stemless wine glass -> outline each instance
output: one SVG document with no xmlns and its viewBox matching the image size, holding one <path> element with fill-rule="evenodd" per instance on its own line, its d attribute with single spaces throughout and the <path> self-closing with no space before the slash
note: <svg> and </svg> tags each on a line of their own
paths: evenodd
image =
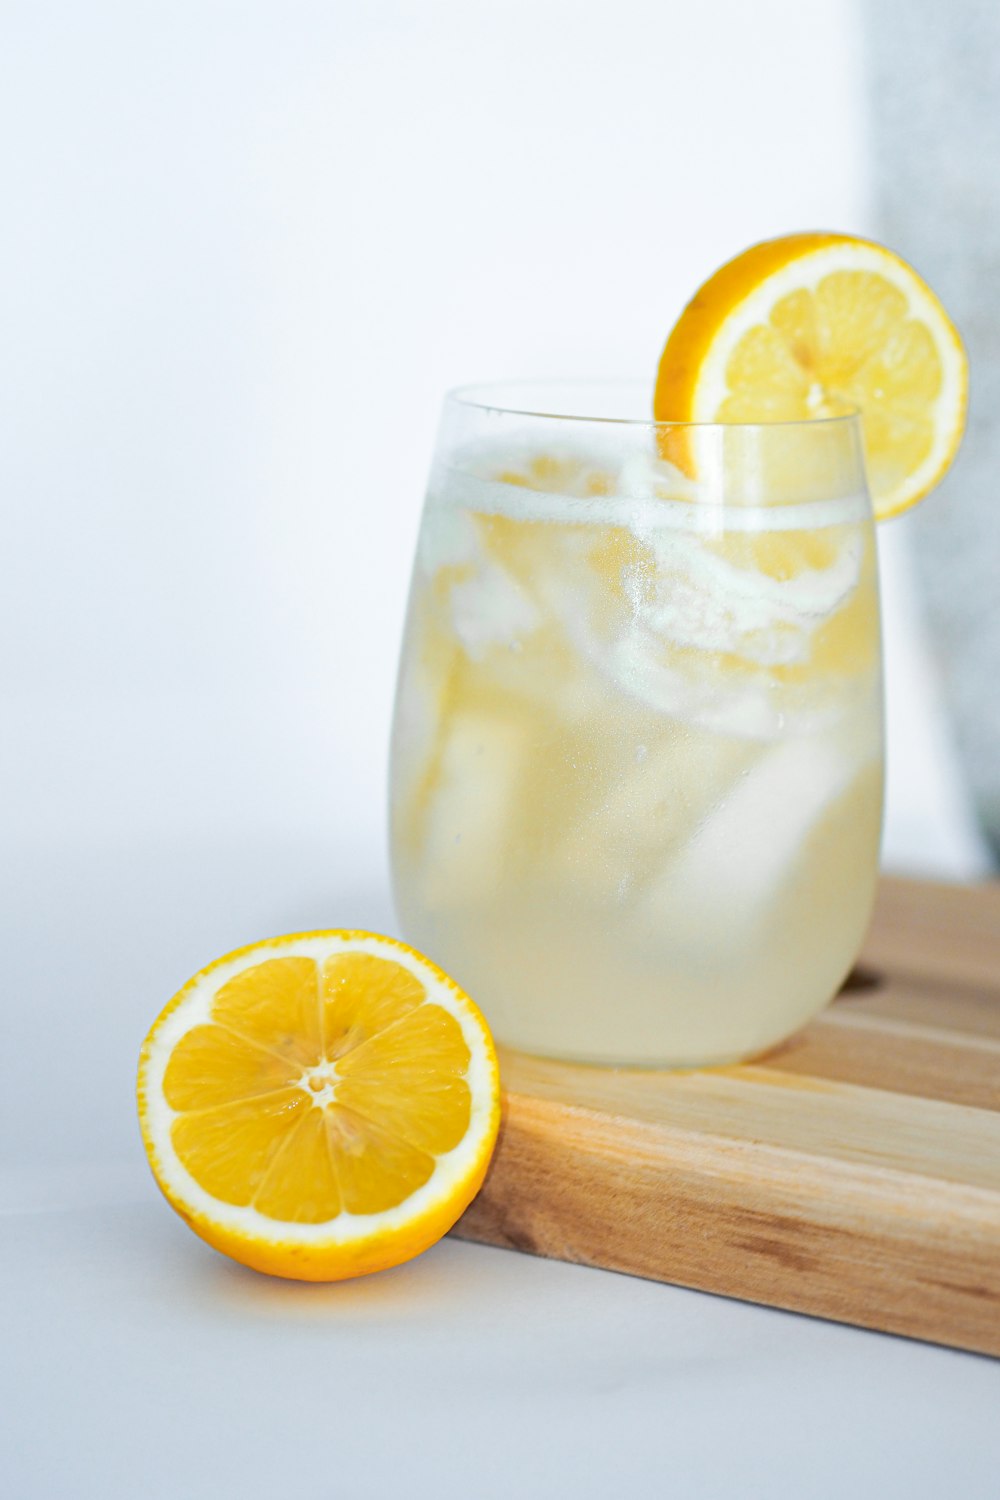
<svg viewBox="0 0 1000 1500">
<path fill-rule="evenodd" d="M 882 697 L 876 555 L 859 420 L 853 413 L 800 423 L 673 425 L 640 419 L 649 392 L 629 385 L 519 383 L 461 389 L 447 398 L 421 529 L 399 676 L 392 751 L 392 843 L 396 903 L 406 937 L 440 964 L 480 1003 L 500 1043 L 543 1056 L 613 1065 L 696 1066 L 747 1058 L 783 1040 L 832 998 L 855 958 L 873 903 L 882 807 Z"/>
</svg>

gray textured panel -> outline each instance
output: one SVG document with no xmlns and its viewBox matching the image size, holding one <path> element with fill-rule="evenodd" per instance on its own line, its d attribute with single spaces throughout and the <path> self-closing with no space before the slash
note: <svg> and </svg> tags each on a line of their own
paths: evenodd
<svg viewBox="0 0 1000 1500">
<path fill-rule="evenodd" d="M 965 340 L 973 369 L 969 428 L 960 457 L 938 493 L 916 512 L 914 530 L 921 580 L 929 606 L 941 677 L 956 721 L 959 744 L 976 803 L 995 852 L 1000 853 L 1000 0 L 865 0 L 876 215 L 880 237 L 914 263 L 946 303 Z"/>
</svg>

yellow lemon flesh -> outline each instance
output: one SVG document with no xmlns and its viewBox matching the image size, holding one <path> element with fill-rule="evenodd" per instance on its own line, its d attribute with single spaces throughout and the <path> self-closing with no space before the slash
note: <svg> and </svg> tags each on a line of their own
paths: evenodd
<svg viewBox="0 0 1000 1500">
<path fill-rule="evenodd" d="M 296 1279 L 335 1280 L 400 1264 L 434 1243 L 453 1225 L 476 1193 L 486 1173 L 499 1127 L 499 1078 L 495 1050 L 485 1021 L 471 1000 L 433 964 L 402 943 L 372 934 L 340 931 L 303 934 L 259 943 L 218 960 L 193 978 L 158 1016 L 141 1050 L 137 1101 L 144 1144 L 159 1187 L 192 1229 L 215 1248 L 258 1270 Z"/>
<path fill-rule="evenodd" d="M 670 335 L 660 363 L 653 412 L 658 422 L 791 422 L 858 409 L 862 416 L 869 483 L 878 520 L 906 511 L 940 481 L 957 452 L 965 424 L 968 383 L 967 359 L 959 336 L 936 296 L 905 261 L 879 244 L 846 235 L 811 233 L 790 235 L 754 246 L 718 270 L 692 299 Z"/>
</svg>

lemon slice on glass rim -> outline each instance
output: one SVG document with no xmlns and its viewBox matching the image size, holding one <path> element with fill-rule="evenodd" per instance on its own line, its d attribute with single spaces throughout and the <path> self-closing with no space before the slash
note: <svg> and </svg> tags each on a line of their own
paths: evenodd
<svg viewBox="0 0 1000 1500">
<path fill-rule="evenodd" d="M 876 518 L 884 519 L 907 510 L 937 485 L 955 457 L 965 425 L 969 369 L 961 339 L 937 297 L 906 261 L 879 244 L 839 233 L 793 234 L 755 245 L 723 266 L 696 293 L 669 336 L 660 362 L 653 411 L 658 422 L 789 422 L 860 410 L 868 474 Z"/>
<path fill-rule="evenodd" d="M 472 1001 L 436 966 L 403 943 L 368 933 L 336 931 L 301 934 L 258 943 L 219 959 L 195 976 L 163 1010 L 142 1045 L 138 1082 L 138 1107 L 143 1139 L 155 1178 L 168 1200 L 196 1233 L 218 1250 L 255 1269 L 301 1280 L 336 1280 L 400 1264 L 434 1243 L 457 1221 L 485 1177 L 499 1127 L 499 1077 L 495 1050 L 486 1023 Z"/>
</svg>

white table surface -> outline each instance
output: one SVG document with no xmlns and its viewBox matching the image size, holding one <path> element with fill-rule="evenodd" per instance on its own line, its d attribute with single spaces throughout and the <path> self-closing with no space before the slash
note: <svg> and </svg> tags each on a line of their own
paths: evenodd
<svg viewBox="0 0 1000 1500">
<path fill-rule="evenodd" d="M 332 873 L 328 841 L 214 841 L 140 830 L 131 838 L 21 841 L 5 871 L 10 971 L 5 1023 L 0 1242 L 3 1443 L 0 1447 L 0 1491 L 7 1500 L 251 1500 L 294 1492 L 366 1500 L 397 1496 L 556 1497 L 823 1497 L 996 1500 L 1000 1471 L 1000 1363 L 635 1279 L 448 1240 L 404 1268 L 330 1288 L 282 1283 L 236 1267 L 198 1241 L 159 1197 L 148 1175 L 134 1119 L 133 1072 L 143 1031 L 164 1001 L 204 960 L 265 932 L 317 925 L 393 926 L 386 890 L 345 855 Z"/>
<path fill-rule="evenodd" d="M 408 1266 L 352 1283 L 315 1287 L 262 1278 L 203 1248 L 150 1190 L 124 1202 L 7 1217 L 2 1234 L 6 1496 L 15 1499 L 251 1500 L 295 1493 L 327 1497 L 594 1497 L 635 1496 L 732 1497 L 996 1497 L 1000 1458 L 1000 1367 L 988 1361 L 620 1276 L 447 1240 Z"/>
</svg>

